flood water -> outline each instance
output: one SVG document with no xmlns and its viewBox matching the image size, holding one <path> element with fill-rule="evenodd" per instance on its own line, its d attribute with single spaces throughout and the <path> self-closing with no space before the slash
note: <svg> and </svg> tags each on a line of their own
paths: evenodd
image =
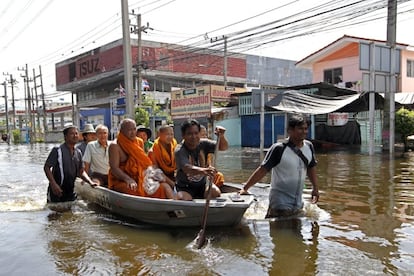
<svg viewBox="0 0 414 276">
<path fill-rule="evenodd" d="M 15 145 L 0 144 L 0 275 L 7 275 L 412 275 L 414 265 L 414 153 L 408 153 L 403 157 L 399 154 L 392 158 L 386 153 L 377 152 L 374 156 L 369 156 L 364 150 L 344 148 L 318 152 L 318 174 L 321 197 L 319 204 L 306 206 L 306 217 L 298 220 L 272 221 L 263 219 L 267 206 L 268 185 L 260 185 L 250 190 L 257 196 L 257 200 L 247 211 L 241 224 L 235 227 L 207 228 L 208 245 L 199 251 L 190 245 L 198 233 L 198 228 L 171 228 L 155 227 L 116 217 L 81 200 L 77 202 L 69 212 L 55 213 L 45 207 L 47 182 L 43 172 L 43 164 L 53 144 Z M 217 162 L 218 169 L 224 173 L 227 181 L 237 183 L 243 182 L 260 163 L 261 157 L 258 149 L 244 148 L 232 148 L 225 152 L 220 152 Z M 305 198 L 309 199 L 310 189 L 305 189 Z M 261 182 L 270 183 L 268 176 Z"/>
</svg>

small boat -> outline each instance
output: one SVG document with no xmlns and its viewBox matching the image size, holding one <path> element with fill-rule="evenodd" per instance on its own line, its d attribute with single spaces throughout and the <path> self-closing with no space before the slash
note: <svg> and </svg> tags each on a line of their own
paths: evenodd
<svg viewBox="0 0 414 276">
<path fill-rule="evenodd" d="M 94 203 L 108 210 L 114 214 L 135 219 L 142 222 L 159 225 L 168 226 L 193 227 L 201 226 L 203 214 L 205 207 L 206 199 L 194 199 L 190 201 L 152 198 L 136 196 L 118 192 L 101 186 L 93 187 L 88 184 L 84 184 L 80 179 L 75 182 L 75 190 L 80 198 L 92 203 Z M 229 185 L 224 185 L 223 192 L 220 197 L 210 200 L 207 223 L 207 226 L 231 226 L 239 224 L 245 212 L 254 201 L 254 195 L 238 195 L 236 187 Z"/>
</svg>

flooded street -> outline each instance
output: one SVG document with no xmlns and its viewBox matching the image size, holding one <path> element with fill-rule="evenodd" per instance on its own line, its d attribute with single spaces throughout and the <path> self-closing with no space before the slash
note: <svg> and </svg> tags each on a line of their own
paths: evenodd
<svg viewBox="0 0 414 276">
<path fill-rule="evenodd" d="M 43 164 L 53 144 L 13 145 L 0 144 L 0 259 L 1 275 L 238 275 L 412 275 L 414 268 L 414 152 L 390 159 L 388 153 L 379 152 L 370 157 L 364 150 L 346 148 L 317 152 L 319 185 L 321 196 L 318 205 L 307 205 L 305 218 L 283 221 L 264 220 L 267 204 L 269 176 L 262 180 L 263 184 L 249 190 L 257 196 L 257 201 L 247 210 L 244 221 L 237 227 L 207 228 L 208 245 L 200 251 L 190 246 L 198 232 L 199 228 L 171 228 L 155 227 L 116 217 L 101 209 L 79 200 L 70 212 L 58 214 L 45 208 L 47 183 L 43 170 Z M 261 157 L 258 149 L 235 147 L 218 155 L 217 166 L 228 182 L 242 183 L 260 163 Z M 305 198 L 309 199 L 310 190 L 305 188 Z"/>
</svg>

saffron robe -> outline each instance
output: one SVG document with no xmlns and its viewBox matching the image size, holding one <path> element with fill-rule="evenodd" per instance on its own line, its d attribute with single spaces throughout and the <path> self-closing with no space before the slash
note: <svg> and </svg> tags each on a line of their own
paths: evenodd
<svg viewBox="0 0 414 276">
<path fill-rule="evenodd" d="M 131 140 L 121 133 L 119 133 L 117 137 L 117 143 L 121 148 L 128 156 L 128 159 L 124 162 L 120 164 L 120 169 L 130 176 L 137 184 L 136 190 L 131 190 L 127 183 L 119 179 L 112 174 L 112 169 L 109 170 L 108 179 L 108 186 L 109 188 L 120 192 L 139 196 L 159 198 L 166 198 L 166 194 L 164 188 L 161 184 L 159 188 L 153 195 L 149 195 L 145 192 L 144 187 L 144 173 L 147 168 L 152 165 L 152 162 L 143 149 L 142 140 L 138 138 Z"/>
</svg>

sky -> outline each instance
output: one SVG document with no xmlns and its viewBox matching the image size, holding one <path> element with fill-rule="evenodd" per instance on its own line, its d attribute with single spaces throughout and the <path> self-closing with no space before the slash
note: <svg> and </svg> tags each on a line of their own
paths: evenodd
<svg viewBox="0 0 414 276">
<path fill-rule="evenodd" d="M 219 39 L 225 36 L 229 39 L 229 51 L 246 53 L 292 60 L 300 60 L 344 35 L 349 35 L 373 39 L 386 40 L 387 25 L 386 20 L 387 12 L 386 8 L 375 10 L 388 2 L 384 0 L 280 0 L 276 1 L 264 0 L 247 1 L 233 0 L 128 0 L 129 11 L 142 14 L 142 25 L 148 24 L 152 28 L 142 35 L 142 39 L 186 45 L 199 45 L 207 47 L 223 47 L 220 43 L 214 44 L 211 39 Z M 121 38 L 122 34 L 121 0 L 0 0 L 0 83 L 9 78 L 8 74 L 12 74 L 19 83 L 16 93 L 23 95 L 23 79 L 24 71 L 19 70 L 28 65 L 30 78 L 34 68 L 37 75 L 41 65 L 45 94 L 54 97 L 61 94 L 56 92 L 55 83 L 55 64 L 71 57 Z M 414 1 L 399 0 L 397 23 L 397 42 L 414 45 L 414 37 L 411 30 L 414 25 Z M 131 21 L 134 25 L 136 17 L 130 16 Z"/>
</svg>

